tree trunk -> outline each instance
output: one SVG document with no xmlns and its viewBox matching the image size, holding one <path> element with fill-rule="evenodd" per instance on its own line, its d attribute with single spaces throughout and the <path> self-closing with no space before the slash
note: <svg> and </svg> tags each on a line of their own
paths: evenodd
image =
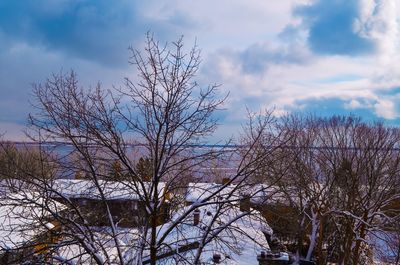
<svg viewBox="0 0 400 265">
<path fill-rule="evenodd" d="M 313 253 L 314 248 L 316 244 L 318 233 L 319 222 L 318 219 L 319 216 L 318 211 L 314 212 L 314 211 L 311 212 L 312 216 L 312 228 L 310 238 L 310 242 L 307 253 L 306 258 L 306 260 L 310 261 Z"/>
<path fill-rule="evenodd" d="M 317 260 L 317 264 L 319 265 L 323 265 L 325 264 L 325 260 L 326 258 L 322 250 L 323 248 L 324 229 L 324 216 L 321 216 L 320 219 L 319 231 L 317 243 L 316 249 L 317 251 L 316 256 L 318 257 Z"/>
<path fill-rule="evenodd" d="M 150 254 L 150 264 L 152 265 L 156 265 L 157 255 L 157 245 L 156 247 L 157 240 L 156 235 L 157 237 L 156 230 L 156 215 L 153 211 L 151 218 L 151 235 Z"/>
<path fill-rule="evenodd" d="M 350 259 L 352 252 L 353 235 L 352 226 L 353 226 L 351 221 L 350 224 L 348 220 L 347 219 L 346 230 L 345 235 L 342 235 L 346 238 L 344 240 L 343 251 L 343 255 L 342 264 L 350 264 Z"/>
<path fill-rule="evenodd" d="M 355 246 L 353 253 L 353 264 L 356 265 L 359 263 L 360 253 L 360 247 L 362 242 L 361 240 L 357 240 Z M 367 220 L 368 213 L 366 211 L 363 216 L 363 221 L 365 222 L 361 224 L 360 235 L 360 239 L 364 239 L 365 237 L 366 231 L 366 227 L 365 223 Z"/>
<path fill-rule="evenodd" d="M 297 239 L 297 247 L 296 260 L 299 261 L 303 248 L 304 236 L 304 229 L 305 217 L 304 214 L 301 223 L 300 222 L 299 227 L 298 231 L 299 231 Z"/>
</svg>

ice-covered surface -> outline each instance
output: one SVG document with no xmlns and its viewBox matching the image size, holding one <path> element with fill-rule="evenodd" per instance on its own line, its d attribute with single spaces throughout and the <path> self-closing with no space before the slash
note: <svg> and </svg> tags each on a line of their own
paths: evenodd
<svg viewBox="0 0 400 265">
<path fill-rule="evenodd" d="M 25 243 L 31 240 L 36 236 L 54 227 L 47 220 L 51 213 L 45 209 L 55 212 L 62 211 L 65 207 L 61 204 L 53 200 L 44 198 L 38 193 L 31 193 L 23 192 L 17 193 L 9 194 L 6 199 L 1 200 L 0 205 L 0 249 L 11 249 L 16 248 Z M 39 206 L 44 204 L 46 208 Z"/>
<path fill-rule="evenodd" d="M 146 194 L 152 194 L 154 188 L 150 182 L 146 182 L 142 187 L 139 183 L 127 182 L 118 182 L 114 181 L 100 180 L 96 183 L 91 180 L 63 179 L 56 179 L 53 184 L 53 189 L 59 193 L 53 196 L 59 196 L 61 195 L 65 197 L 72 198 L 102 199 L 100 191 L 102 191 L 106 199 L 113 200 L 117 199 L 138 200 L 142 200 L 142 196 Z M 158 194 L 163 194 L 165 186 L 165 183 L 158 183 Z"/>
</svg>

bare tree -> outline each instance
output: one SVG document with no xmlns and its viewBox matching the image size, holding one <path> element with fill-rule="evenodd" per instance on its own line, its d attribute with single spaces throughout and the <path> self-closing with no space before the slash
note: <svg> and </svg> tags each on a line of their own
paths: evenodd
<svg viewBox="0 0 400 265">
<path fill-rule="evenodd" d="M 284 220 L 286 224 L 290 224 L 291 229 L 277 227 L 278 230 L 284 230 L 285 239 L 290 245 L 289 247 L 295 252 L 298 260 L 302 255 L 304 259 L 309 260 L 315 255 L 315 248 L 320 255 L 323 241 L 320 240 L 324 237 L 325 220 L 329 212 L 330 199 L 329 197 L 331 184 L 329 179 L 323 179 L 323 175 L 319 166 L 316 160 L 318 153 L 318 143 L 319 121 L 312 117 L 304 117 L 296 115 L 289 115 L 281 118 L 279 128 L 287 139 L 286 145 L 281 147 L 281 162 L 286 165 L 285 175 L 278 174 L 278 178 L 275 176 L 268 177 L 267 181 L 275 181 L 274 188 L 279 194 L 280 203 L 276 203 L 277 200 L 271 200 L 265 208 L 267 213 L 271 214 L 270 211 L 275 211 L 274 215 L 279 217 Z"/>
<path fill-rule="evenodd" d="M 391 232 L 398 219 L 398 208 L 396 204 L 399 198 L 397 186 L 399 180 L 398 175 L 400 167 L 398 152 L 398 147 L 400 132 L 398 128 L 386 127 L 379 123 L 367 124 L 358 119 L 351 116 L 347 117 L 320 118 L 311 116 L 305 117 L 291 115 L 282 119 L 280 129 L 291 135 L 284 150 L 285 156 L 284 160 L 289 168 L 287 174 L 283 177 L 278 176 L 280 180 L 276 186 L 279 191 L 286 196 L 285 203 L 293 209 L 293 214 L 298 214 L 296 221 L 298 228 L 294 235 L 298 242 L 297 247 L 298 253 L 308 260 L 312 258 L 320 264 L 325 264 L 329 261 L 341 264 L 353 264 L 368 263 L 374 252 L 374 245 L 373 238 L 380 237 Z M 275 178 L 268 178 L 269 182 Z M 302 251 L 305 245 L 307 250 Z"/>
<path fill-rule="evenodd" d="M 375 233 L 384 233 L 390 223 L 394 222 L 398 215 L 395 208 L 389 206 L 399 199 L 399 194 L 396 188 L 398 184 L 398 175 L 400 168 L 398 152 L 398 146 L 400 134 L 399 129 L 386 127 L 379 123 L 368 125 L 353 117 L 343 118 L 335 117 L 325 123 L 321 129 L 322 133 L 321 142 L 326 146 L 321 153 L 320 159 L 324 161 L 324 171 L 334 182 L 335 189 L 332 200 L 335 204 L 333 208 L 333 219 L 336 230 L 336 245 L 340 264 L 358 264 L 362 262 L 361 258 L 368 256 L 363 249 L 367 250 L 371 244 L 367 239 Z"/>
<path fill-rule="evenodd" d="M 196 45 L 186 54 L 182 38 L 168 46 L 159 43 L 148 34 L 144 53 L 131 48 L 131 64 L 137 68 L 137 82 L 126 77 L 124 89 L 104 90 L 98 84 L 94 90 L 84 90 L 79 88 L 76 74 L 55 74 L 43 84 L 33 86 L 37 102 L 37 112 L 29 117 L 33 136 L 38 142 L 52 142 L 59 155 L 54 157 L 61 166 L 57 172 L 59 178 L 72 178 L 78 171 L 80 176 L 85 176 L 86 181 L 74 182 L 41 178 L 33 175 L 30 181 L 32 191 L 49 200 L 56 200 L 65 206 L 62 210 L 49 207 L 37 200 L 26 198 L 18 202 L 33 204 L 45 211 L 59 226 L 56 230 L 58 241 L 47 244 L 52 255 L 48 262 L 55 261 L 71 264 L 88 262 L 98 264 L 140 264 L 144 263 L 156 264 L 159 254 L 175 248 L 170 235 L 188 222 L 196 210 L 211 206 L 216 211 L 196 239 L 199 244 L 192 262 L 199 265 L 204 248 L 219 237 L 236 222 L 253 214 L 254 209 L 230 216 L 227 222 L 221 223 L 220 217 L 240 201 L 241 189 L 250 183 L 246 181 L 256 170 L 260 161 L 270 154 L 271 148 L 262 152 L 256 148 L 265 130 L 269 130 L 273 120 L 267 118 L 253 131 L 251 140 L 239 150 L 242 155 L 239 160 L 236 148 L 197 148 L 205 145 L 218 125 L 214 113 L 221 108 L 225 98 L 218 98 L 217 84 L 201 89 L 193 79 L 200 65 L 200 52 Z M 202 177 L 203 169 L 210 166 L 211 161 L 228 157 L 235 160 L 235 171 L 230 173 L 228 182 L 219 186 L 190 206 L 184 207 L 184 200 L 172 199 L 170 195 L 181 189 L 186 177 Z M 125 195 L 134 196 L 142 203 L 137 229 L 124 230 L 120 228 L 120 221 L 115 219 L 115 210 L 109 199 Z M 103 228 L 95 227 L 90 223 L 90 215 L 74 197 L 80 185 L 86 185 L 82 188 L 101 203 L 95 213 L 107 225 Z M 147 158 L 146 164 L 150 167 L 144 170 L 136 165 L 144 164 L 137 158 L 132 158 L 132 153 L 138 153 Z M 174 219 L 163 225 L 167 208 Z M 110 181 L 110 164 L 116 177 L 117 181 Z M 133 218 L 139 212 L 123 209 Z M 226 243 L 231 249 L 235 247 L 233 241 Z M 238 233 L 245 234 L 245 230 Z"/>
<path fill-rule="evenodd" d="M 5 142 L 0 141 L 0 179 L 4 180 L 7 179 L 21 179 L 25 178 L 29 175 L 44 175 L 49 178 L 53 177 L 54 175 L 53 169 L 54 165 L 52 165 L 50 156 L 48 158 L 46 153 L 36 146 L 29 146 L 22 144 L 18 146 L 11 142 L 3 141 Z"/>
</svg>

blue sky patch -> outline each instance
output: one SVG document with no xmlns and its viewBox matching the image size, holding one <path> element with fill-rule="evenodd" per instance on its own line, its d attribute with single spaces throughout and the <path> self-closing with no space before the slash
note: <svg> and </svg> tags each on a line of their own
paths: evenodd
<svg viewBox="0 0 400 265">
<path fill-rule="evenodd" d="M 313 51 L 320 54 L 353 55 L 369 53 L 374 51 L 374 43 L 370 40 L 363 37 L 354 31 L 354 23 L 359 15 L 359 1 L 355 0 L 316 0 L 312 5 L 300 6 L 295 9 L 295 14 L 303 18 L 304 22 L 309 30 L 308 44 Z"/>
</svg>

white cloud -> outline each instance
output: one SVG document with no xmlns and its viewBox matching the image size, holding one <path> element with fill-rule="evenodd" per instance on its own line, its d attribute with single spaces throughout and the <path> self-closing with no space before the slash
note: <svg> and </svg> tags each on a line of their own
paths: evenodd
<svg viewBox="0 0 400 265">
<path fill-rule="evenodd" d="M 380 117 L 387 119 L 394 119 L 400 117 L 395 109 L 395 105 L 391 100 L 383 99 L 379 99 L 374 106 L 377 116 Z"/>
<path fill-rule="evenodd" d="M 349 109 L 367 108 L 381 118 L 393 119 L 398 117 L 395 107 L 397 100 L 387 100 L 383 94 L 389 93 L 393 88 L 400 87 L 399 42 L 399 29 L 400 5 L 394 0 L 375 1 L 371 0 L 361 0 L 360 19 L 354 26 L 363 37 L 372 39 L 377 44 L 377 50 L 373 53 L 355 56 L 346 56 L 320 55 L 312 54 L 302 39 L 295 39 L 293 43 L 285 39 L 264 39 L 264 42 L 257 41 L 242 49 L 221 49 L 207 57 L 205 68 L 209 68 L 205 73 L 211 79 L 223 83 L 223 89 L 230 90 L 234 104 L 247 104 L 246 96 L 257 97 L 261 108 L 274 106 L 281 112 L 293 108 L 305 107 L 296 105 L 298 101 L 305 101 L 309 99 L 317 99 L 336 98 L 348 102 L 342 106 L 336 106 L 338 110 L 342 108 Z M 267 66 L 260 72 L 243 71 L 239 64 L 244 62 L 236 59 L 247 49 L 255 48 L 255 44 L 259 47 L 279 47 L 261 50 L 266 53 L 276 53 L 281 55 L 289 49 L 299 54 L 306 54 L 307 59 L 300 63 L 287 61 L 283 63 L 274 61 L 270 56 L 264 59 Z M 289 26 L 296 20 L 286 19 Z"/>
<path fill-rule="evenodd" d="M 363 107 L 362 103 L 359 100 L 353 99 L 351 100 L 349 100 L 351 101 L 345 104 L 345 108 L 350 109 L 356 109 L 361 108 Z"/>
<path fill-rule="evenodd" d="M 291 15 L 291 11 L 295 4 L 306 2 L 301 0 L 293 0 L 269 1 L 249 0 L 245 1 L 237 0 L 222 0 L 218 1 L 208 0 L 197 1 L 171 0 L 164 0 L 162 1 L 152 1 L 147 10 L 147 15 L 155 18 L 159 18 L 172 16 L 177 12 L 187 15 L 197 26 L 195 30 L 189 29 L 183 34 L 190 38 L 197 37 L 203 50 L 210 51 L 219 47 L 233 47 L 243 49 L 253 43 L 267 39 L 275 39 L 277 34 L 279 34 L 287 24 L 291 23 L 295 20 Z"/>
<path fill-rule="evenodd" d="M 360 19 L 357 24 L 357 27 L 362 35 L 367 38 L 370 38 L 376 41 L 378 50 L 382 63 L 390 63 L 392 60 L 392 56 L 396 56 L 398 52 L 400 41 L 398 16 L 400 16 L 400 7 L 397 0 L 362 0 L 361 3 Z"/>
</svg>

